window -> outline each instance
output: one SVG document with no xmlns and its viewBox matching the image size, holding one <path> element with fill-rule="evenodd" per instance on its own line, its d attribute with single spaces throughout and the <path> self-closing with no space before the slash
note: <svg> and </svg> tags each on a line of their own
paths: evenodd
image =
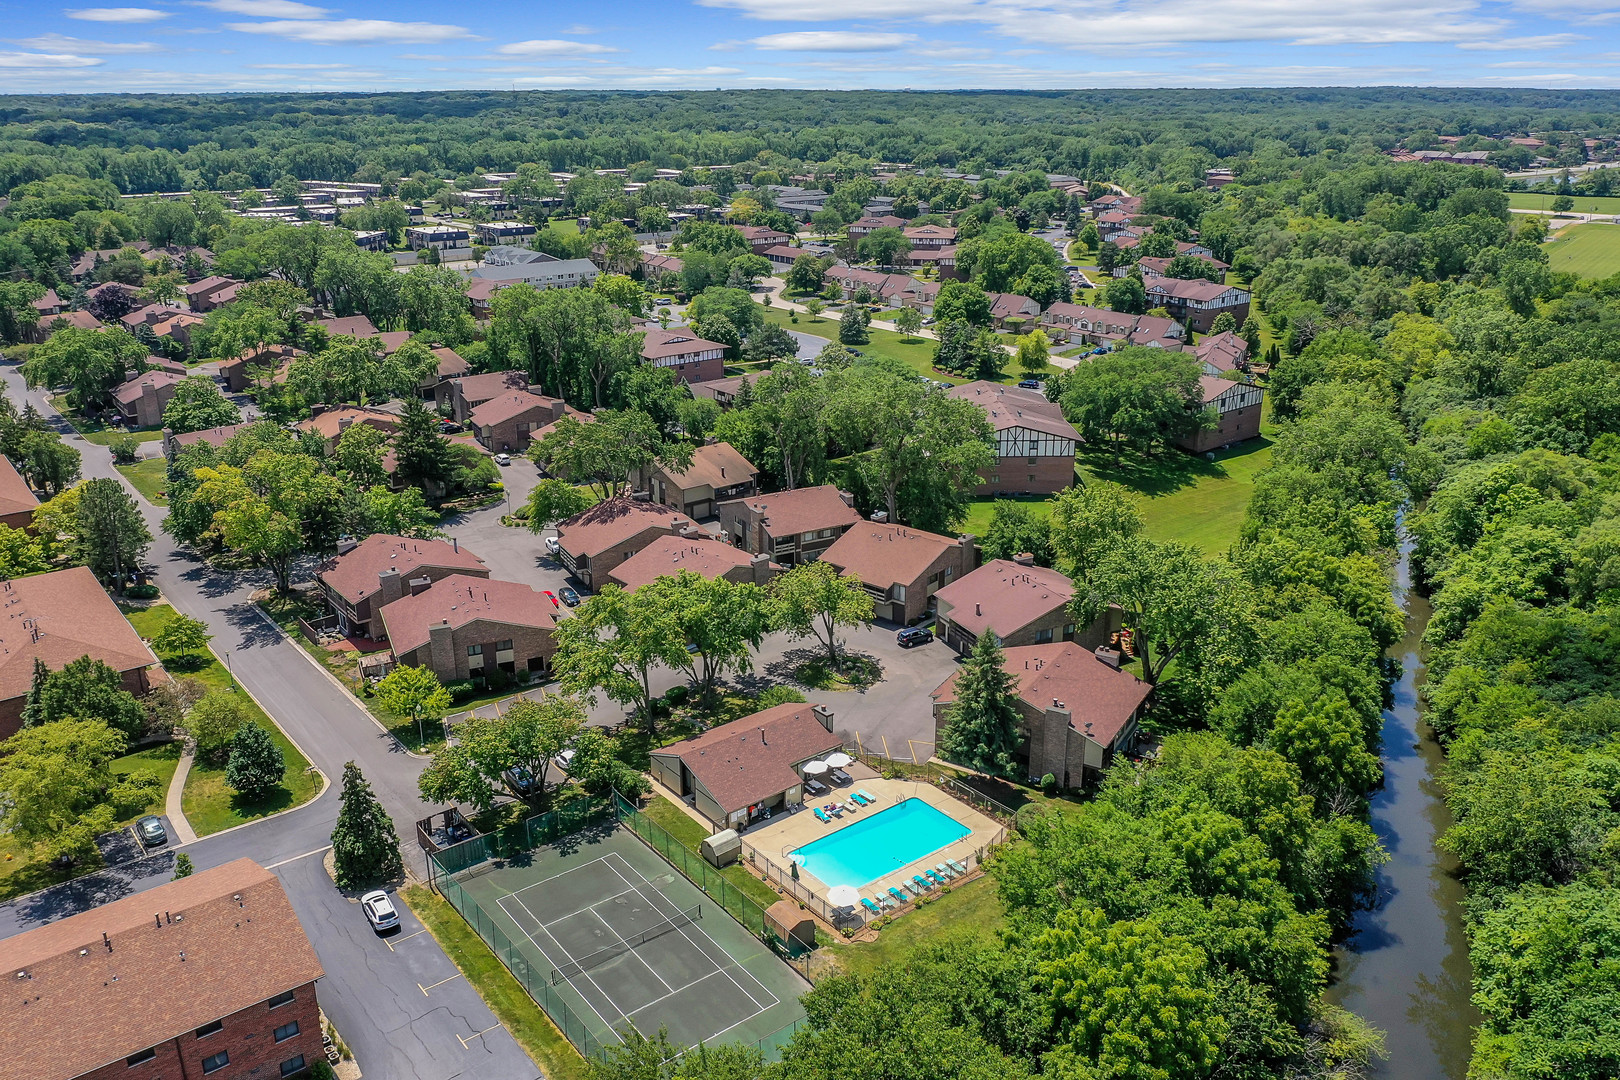
<svg viewBox="0 0 1620 1080">
<path fill-rule="evenodd" d="M 268 1008 L 273 1009 L 282 1005 L 288 1004 L 294 1002 L 294 992 L 289 990 L 270 998 L 266 1003 Z"/>
<path fill-rule="evenodd" d="M 276 1028 L 273 1034 L 275 1043 L 279 1043 L 285 1041 L 299 1034 L 300 1029 L 297 1021 L 291 1021 L 289 1023 Z"/>
<path fill-rule="evenodd" d="M 204 1074 L 212 1073 L 229 1065 L 229 1058 L 228 1051 L 222 1051 L 203 1059 L 202 1066 Z"/>
<path fill-rule="evenodd" d="M 1052 642 L 1054 634 L 1051 628 L 1037 630 L 1035 640 L 1037 644 Z"/>
<path fill-rule="evenodd" d="M 155 1048 L 149 1048 L 136 1054 L 129 1056 L 126 1060 L 127 1066 L 132 1067 L 139 1065 L 152 1060 L 155 1058 Z"/>
<path fill-rule="evenodd" d="M 1028 465 L 1036 465 L 1038 462 L 1038 458 L 1035 456 L 1030 456 L 1027 460 Z"/>
<path fill-rule="evenodd" d="M 483 652 L 483 648 L 482 644 L 475 644 L 467 647 L 467 654 L 469 657 L 476 656 L 481 656 Z"/>
<path fill-rule="evenodd" d="M 280 1068 L 280 1076 L 287 1077 L 296 1074 L 305 1068 L 305 1060 L 302 1054 L 281 1063 Z"/>
<path fill-rule="evenodd" d="M 1027 474 L 1027 482 L 1032 483 L 1036 482 L 1036 478 L 1035 474 Z"/>
<path fill-rule="evenodd" d="M 821 530 L 819 535 L 823 538 L 828 538 L 834 536 L 835 530 L 830 528 Z"/>
<path fill-rule="evenodd" d="M 808 542 L 813 541 L 816 537 L 816 533 L 813 531 L 808 531 L 802 534 L 801 541 Z"/>
<path fill-rule="evenodd" d="M 906 586 L 898 584 L 893 586 L 893 599 L 898 602 L 904 602 L 906 599 Z"/>
<path fill-rule="evenodd" d="M 991 483 L 999 483 L 999 475 L 993 475 L 989 478 Z"/>
<path fill-rule="evenodd" d="M 512 651 L 513 647 L 513 639 L 506 639 L 497 643 L 497 652 L 504 652 Z"/>
<path fill-rule="evenodd" d="M 204 1038 L 222 1030 L 223 1025 L 221 1020 L 217 1020 L 198 1028 L 195 1033 L 198 1039 Z"/>
<path fill-rule="evenodd" d="M 1070 623 L 1064 625 L 1063 633 L 1066 640 L 1072 639 L 1074 635 L 1076 627 L 1075 623 Z"/>
</svg>

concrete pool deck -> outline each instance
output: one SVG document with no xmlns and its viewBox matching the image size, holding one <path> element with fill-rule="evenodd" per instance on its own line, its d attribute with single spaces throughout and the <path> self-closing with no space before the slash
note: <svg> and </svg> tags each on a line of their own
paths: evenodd
<svg viewBox="0 0 1620 1080">
<path fill-rule="evenodd" d="M 876 900 L 888 896 L 887 889 L 892 886 L 911 897 L 902 884 L 911 884 L 911 876 L 952 858 L 976 871 L 981 856 L 1004 832 L 1004 826 L 973 807 L 950 796 L 932 784 L 918 781 L 884 779 L 854 764 L 848 770 L 854 781 L 849 787 L 834 787 L 829 794 L 807 800 L 800 809 L 751 827 L 742 837 L 746 849 L 752 848 L 785 873 L 789 870 L 789 853 L 890 808 L 909 798 L 921 799 L 972 831 L 967 835 L 871 883 L 858 885 L 863 896 Z M 810 809 L 836 801 L 848 803 L 855 789 L 864 789 L 876 797 L 876 803 L 823 824 Z M 806 870 L 801 870 L 799 883 L 824 901 L 828 887 L 839 882 L 825 883 Z"/>
</svg>

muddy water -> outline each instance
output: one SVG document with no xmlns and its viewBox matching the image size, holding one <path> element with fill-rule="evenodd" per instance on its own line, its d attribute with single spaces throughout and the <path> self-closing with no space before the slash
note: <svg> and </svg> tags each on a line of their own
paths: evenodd
<svg viewBox="0 0 1620 1080">
<path fill-rule="evenodd" d="M 1401 663 L 1402 675 L 1383 723 L 1385 785 L 1371 803 L 1372 824 L 1392 858 L 1379 874 L 1377 907 L 1359 915 L 1345 944 L 1336 952 L 1336 972 L 1326 998 L 1361 1015 L 1385 1032 L 1388 1057 L 1373 1070 L 1374 1076 L 1410 1080 L 1464 1080 L 1474 1028 L 1480 1018 L 1469 1002 L 1471 973 L 1460 907 L 1464 891 L 1455 876 L 1456 861 L 1436 849 L 1435 840 L 1451 822 L 1436 782 L 1443 756 L 1423 718 L 1417 695 L 1425 672 L 1420 640 L 1430 614 L 1427 601 L 1410 590 L 1408 551 L 1403 547 L 1397 573 L 1396 597 L 1407 613 L 1407 636 L 1390 651 Z"/>
</svg>

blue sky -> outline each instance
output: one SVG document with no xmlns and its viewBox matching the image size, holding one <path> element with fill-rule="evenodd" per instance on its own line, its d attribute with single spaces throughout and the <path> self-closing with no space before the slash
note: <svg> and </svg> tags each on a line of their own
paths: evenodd
<svg viewBox="0 0 1620 1080">
<path fill-rule="evenodd" d="M 307 3 L 296 0 L 129 0 L 131 7 L 61 7 L 12 1 L 0 46 L 0 92 L 288 90 L 390 90 L 480 88 L 683 88 L 750 87 L 887 88 L 1326 85 L 1620 86 L 1620 7 L 1615 0 L 1338 0 L 598 0 L 594 3 L 415 0 Z"/>
</svg>

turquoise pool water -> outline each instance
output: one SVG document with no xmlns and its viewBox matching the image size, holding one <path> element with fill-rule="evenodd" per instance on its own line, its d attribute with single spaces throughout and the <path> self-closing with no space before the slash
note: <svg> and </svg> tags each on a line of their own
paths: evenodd
<svg viewBox="0 0 1620 1080">
<path fill-rule="evenodd" d="M 829 886 L 842 885 L 861 886 L 892 873 L 969 835 L 972 830 L 923 800 L 912 798 L 879 812 L 864 811 L 856 822 L 789 854 L 804 869 Z"/>
</svg>

